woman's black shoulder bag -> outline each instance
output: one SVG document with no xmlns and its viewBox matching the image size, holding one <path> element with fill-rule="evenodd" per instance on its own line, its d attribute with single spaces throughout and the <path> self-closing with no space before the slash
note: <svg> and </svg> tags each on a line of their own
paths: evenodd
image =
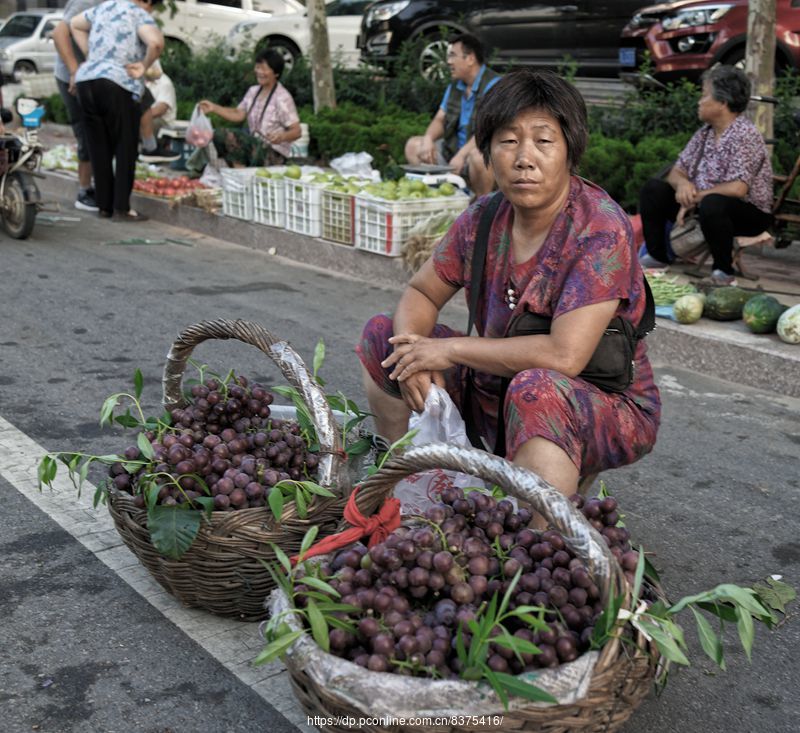
<svg viewBox="0 0 800 733">
<path fill-rule="evenodd" d="M 611 320 L 587 366 L 578 376 L 607 392 L 618 393 L 624 392 L 634 380 L 634 357 L 637 343 L 655 328 L 655 309 L 653 296 L 646 279 L 643 278 L 646 301 L 645 311 L 638 325 L 634 327 L 630 322 L 618 316 Z M 471 332 L 475 319 L 478 303 L 483 286 L 485 265 L 489 231 L 497 209 L 502 199 L 502 193 L 496 193 L 484 209 L 480 219 L 473 254 L 469 316 L 467 335 Z M 529 312 L 521 312 L 512 318 L 507 327 L 505 337 L 550 334 L 551 317 Z M 502 411 L 509 380 L 503 378 L 500 397 L 500 413 L 498 417 L 498 437 L 494 452 L 504 456 L 504 430 Z"/>
</svg>

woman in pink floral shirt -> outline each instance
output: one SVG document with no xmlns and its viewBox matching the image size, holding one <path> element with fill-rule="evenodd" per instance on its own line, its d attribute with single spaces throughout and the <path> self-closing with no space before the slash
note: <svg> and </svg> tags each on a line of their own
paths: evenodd
<svg viewBox="0 0 800 733">
<path fill-rule="evenodd" d="M 610 320 L 617 315 L 637 325 L 645 309 L 643 275 L 636 258 L 628 216 L 602 189 L 574 175 L 587 141 L 586 105 L 574 87 L 550 72 L 516 71 L 505 76 L 486 96 L 477 116 L 476 142 L 491 166 L 503 198 L 490 228 L 483 285 L 476 316 L 477 337 L 466 337 L 437 321 L 441 309 L 462 287 L 469 299 L 473 253 L 479 219 L 490 197 L 480 198 L 460 216 L 404 291 L 393 318 L 381 314 L 368 322 L 357 350 L 364 369 L 365 387 L 378 432 L 393 441 L 405 432 L 411 410 L 421 411 L 431 383 L 444 385 L 460 408 L 468 369 L 475 373 L 470 412 L 478 417 L 481 436 L 494 446 L 498 416 L 504 421 L 506 457 L 540 475 L 567 495 L 575 492 L 580 476 L 633 462 L 653 448 L 660 417 L 660 401 L 643 340 L 637 344 L 634 382 L 621 394 L 605 392 L 580 377 Z M 510 318 L 523 310 L 552 317 L 551 334 L 504 337 Z M 499 404 L 499 383 L 502 377 L 511 379 L 505 403 Z"/>
<path fill-rule="evenodd" d="M 755 236 L 772 224 L 772 171 L 769 153 L 760 133 L 753 123 L 741 115 L 749 103 L 750 83 L 745 73 L 731 66 L 720 66 L 707 71 L 703 78 L 702 95 L 698 104 L 698 116 L 705 125 L 691 138 L 665 180 L 653 179 L 646 184 L 641 193 L 640 210 L 648 255 L 642 262 L 648 266 L 665 266 L 672 258 L 668 248 L 667 235 L 670 223 L 682 221 L 685 214 L 696 209 L 703 233 L 713 257 L 712 282 L 723 285 L 735 284 L 732 256 L 734 235 Z"/>
<path fill-rule="evenodd" d="M 284 67 L 284 59 L 278 51 L 268 49 L 257 54 L 255 60 L 256 85 L 250 87 L 237 107 L 223 107 L 208 100 L 203 100 L 198 104 L 203 112 L 217 114 L 227 120 L 238 123 L 247 122 L 247 130 L 233 130 L 225 129 L 215 131 L 214 142 L 218 153 L 231 165 L 258 166 L 283 164 L 290 154 L 291 144 L 301 136 L 300 122 L 294 101 L 290 93 L 279 81 Z"/>
</svg>

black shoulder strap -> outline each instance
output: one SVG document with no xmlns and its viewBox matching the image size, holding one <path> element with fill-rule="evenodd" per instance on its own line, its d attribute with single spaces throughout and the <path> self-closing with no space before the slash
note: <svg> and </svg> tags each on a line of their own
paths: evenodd
<svg viewBox="0 0 800 733">
<path fill-rule="evenodd" d="M 642 339 L 655 328 L 656 323 L 655 318 L 655 308 L 654 297 L 646 277 L 643 275 L 644 288 L 646 301 L 644 313 L 636 329 L 636 334 L 638 339 Z"/>
<path fill-rule="evenodd" d="M 470 336 L 477 314 L 477 307 L 482 288 L 489 234 L 496 212 L 503 199 L 503 192 L 497 191 L 490 198 L 481 214 L 479 222 L 473 251 L 468 325 L 466 335 Z"/>
</svg>

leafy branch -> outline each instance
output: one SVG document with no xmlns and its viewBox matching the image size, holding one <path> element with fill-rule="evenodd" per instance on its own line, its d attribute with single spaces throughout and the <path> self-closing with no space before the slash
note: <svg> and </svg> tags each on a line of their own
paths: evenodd
<svg viewBox="0 0 800 733">
<path fill-rule="evenodd" d="M 330 498 L 335 498 L 335 494 L 328 489 L 312 481 L 299 481 L 287 479 L 275 484 L 269 493 L 267 500 L 276 521 L 280 521 L 286 502 L 295 502 L 298 516 L 302 519 L 308 518 L 308 509 L 315 495 Z"/>
<path fill-rule="evenodd" d="M 499 594 L 495 592 L 488 604 L 478 611 L 475 618 L 465 623 L 472 636 L 467 647 L 462 625 L 458 627 L 456 638 L 456 651 L 463 668 L 462 679 L 477 681 L 484 679 L 489 683 L 507 710 L 510 693 L 533 701 L 558 703 L 554 697 L 540 688 L 513 675 L 492 670 L 488 663 L 490 644 L 502 646 L 511 650 L 522 663 L 524 655 L 536 655 L 542 651 L 531 641 L 512 635 L 503 623 L 513 619 L 523 622 L 528 628 L 539 631 L 546 629 L 548 625 L 544 618 L 545 609 L 538 606 L 518 606 L 512 610 L 508 608 L 512 594 L 523 572 L 518 570 L 502 598 L 498 602 Z M 528 680 L 536 679 L 534 675 L 529 675 Z"/>
</svg>

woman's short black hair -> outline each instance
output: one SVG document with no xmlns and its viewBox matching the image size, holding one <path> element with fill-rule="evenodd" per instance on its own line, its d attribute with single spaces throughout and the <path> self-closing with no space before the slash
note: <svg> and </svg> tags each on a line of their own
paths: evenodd
<svg viewBox="0 0 800 733">
<path fill-rule="evenodd" d="M 750 100 L 751 90 L 751 83 L 744 71 L 730 65 L 718 65 L 704 72 L 701 79 L 710 83 L 713 98 L 718 101 L 727 105 L 730 111 L 737 114 L 745 111 Z"/>
<path fill-rule="evenodd" d="M 448 44 L 453 45 L 457 43 L 461 44 L 463 51 L 468 54 L 472 53 L 475 57 L 478 64 L 483 65 L 484 61 L 484 54 L 482 42 L 476 36 L 465 33 L 452 36 L 448 40 Z"/>
<path fill-rule="evenodd" d="M 255 64 L 262 63 L 266 63 L 272 70 L 279 79 L 285 66 L 285 60 L 281 53 L 274 49 L 265 49 L 256 53 L 255 60 Z"/>
<path fill-rule="evenodd" d="M 476 144 L 488 165 L 492 137 L 497 130 L 507 125 L 523 110 L 534 109 L 545 111 L 558 121 L 566 141 L 570 169 L 574 174 L 586 148 L 588 137 L 588 126 L 586 105 L 580 93 L 574 86 L 551 71 L 522 69 L 506 74 L 485 94 L 478 107 L 475 129 Z"/>
</svg>

